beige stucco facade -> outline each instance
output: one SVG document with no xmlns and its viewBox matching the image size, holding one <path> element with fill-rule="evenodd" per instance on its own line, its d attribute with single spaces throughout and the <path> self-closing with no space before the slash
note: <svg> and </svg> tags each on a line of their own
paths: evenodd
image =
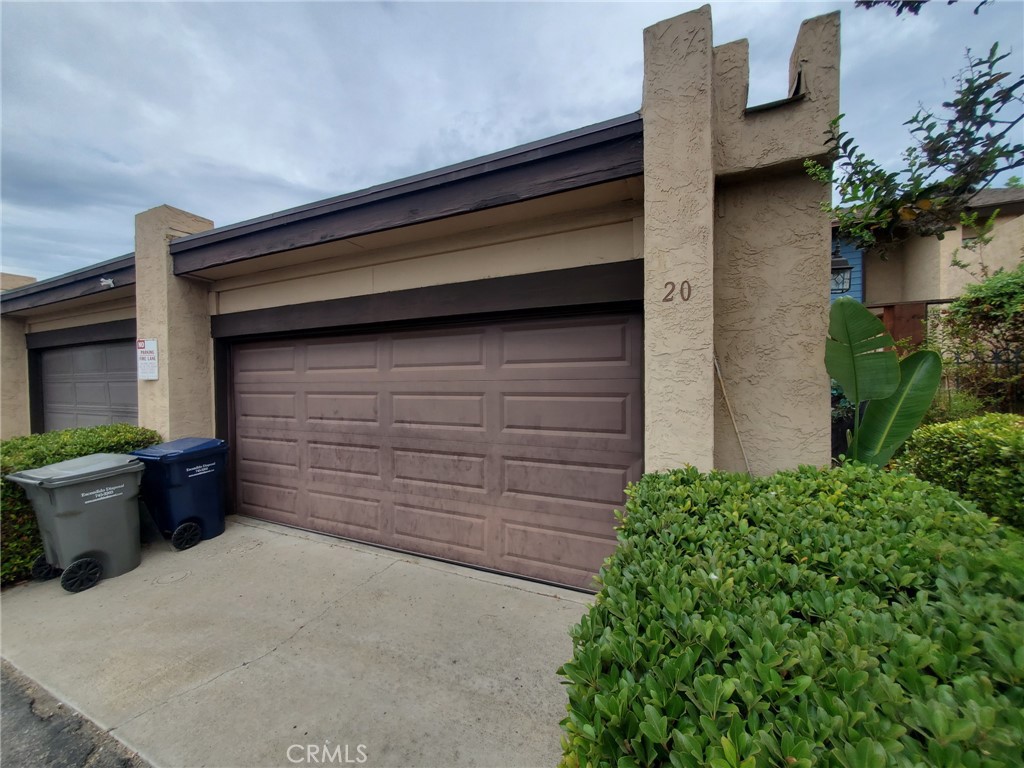
<svg viewBox="0 0 1024 768">
<path fill-rule="evenodd" d="M 214 315 L 379 293 L 623 261 L 642 257 L 642 233 L 637 224 L 643 220 L 642 199 L 631 199 L 580 210 L 549 214 L 542 208 L 530 206 L 534 219 L 494 227 L 475 224 L 470 216 L 450 225 L 447 233 L 408 243 L 360 250 L 343 258 L 333 257 L 218 280 L 210 284 L 210 313 Z M 633 194 L 625 185 L 621 194 Z"/>
<path fill-rule="evenodd" d="M 0 379 L 0 440 L 30 433 L 29 403 L 28 360 L 25 331 L 25 324 L 21 319 L 4 317 L 0 321 Z"/>
<path fill-rule="evenodd" d="M 35 277 L 11 273 L 6 273 L 0 272 L 0 291 L 10 290 L 22 287 L 37 282 Z"/>
<path fill-rule="evenodd" d="M 824 464 L 829 454 L 827 375 L 824 366 L 824 342 L 827 326 L 829 224 L 818 208 L 827 191 L 810 181 L 802 171 L 802 159 L 822 155 L 821 137 L 838 111 L 839 14 L 808 20 L 801 27 L 790 62 L 790 100 L 763 110 L 747 111 L 749 63 L 746 40 L 712 48 L 710 6 L 650 27 L 645 33 L 644 146 L 645 202 L 646 470 L 651 471 L 689 464 L 765 473 L 800 464 Z M 687 283 L 689 298 L 683 302 L 677 291 L 670 301 L 670 285 Z"/>
<path fill-rule="evenodd" d="M 642 174 L 426 222 L 272 252 L 203 269 L 201 279 L 176 275 L 168 244 L 176 238 L 213 227 L 207 219 L 162 205 L 136 218 L 135 284 L 23 313 L 4 324 L 4 410 L 27 412 L 24 335 L 136 318 L 138 337 L 158 340 L 160 376 L 156 381 L 138 381 L 139 422 L 169 438 L 214 433 L 217 410 L 211 317 L 578 267 L 643 260 L 643 291 L 646 470 L 653 471 L 689 464 L 766 473 L 800 464 L 824 465 L 829 457 L 828 389 L 823 357 L 827 321 L 829 222 L 817 205 L 828 193 L 803 174 L 802 159 L 823 155 L 822 135 L 838 110 L 838 14 L 811 19 L 801 26 L 790 62 L 790 98 L 761 108 L 747 109 L 749 66 L 746 40 L 715 47 L 709 6 L 646 29 Z M 27 431 L 27 422 L 10 421 L 14 430 Z"/>
<path fill-rule="evenodd" d="M 161 206 L 136 215 L 135 245 L 137 337 L 145 339 L 156 339 L 158 352 L 158 379 L 138 382 L 138 418 L 140 424 L 157 430 L 167 441 L 190 435 L 214 435 L 214 401 L 213 356 L 208 307 L 207 285 L 202 282 L 175 277 L 168 244 L 175 238 L 212 228 L 212 221 L 168 206 Z"/>
<path fill-rule="evenodd" d="M 904 302 L 938 302 L 959 297 L 966 286 L 999 269 L 1015 269 L 1024 259 L 1024 216 L 1017 210 L 1009 210 L 995 218 L 990 242 L 972 249 L 965 246 L 975 234 L 958 226 L 945 234 L 942 240 L 933 237 L 912 239 L 902 244 L 883 260 L 877 256 L 866 256 L 864 265 L 865 303 L 870 306 L 893 304 Z M 954 260 L 967 264 L 966 268 L 952 265 Z"/>
</svg>

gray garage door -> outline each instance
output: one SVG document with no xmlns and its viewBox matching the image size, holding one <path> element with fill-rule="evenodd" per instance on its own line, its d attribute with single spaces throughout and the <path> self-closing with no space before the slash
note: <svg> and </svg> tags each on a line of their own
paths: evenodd
<svg viewBox="0 0 1024 768">
<path fill-rule="evenodd" d="M 77 427 L 126 422 L 133 424 L 137 423 L 136 353 L 134 341 L 124 341 L 45 350 L 41 354 L 41 369 L 44 431 Z"/>
<path fill-rule="evenodd" d="M 569 585 L 586 586 L 614 545 L 614 508 L 622 504 L 625 484 L 638 478 L 642 469 L 642 336 L 639 316 L 618 315 L 567 319 L 521 321 L 410 332 L 243 344 L 232 349 L 234 441 L 237 503 L 240 512 L 286 524 Z"/>
</svg>

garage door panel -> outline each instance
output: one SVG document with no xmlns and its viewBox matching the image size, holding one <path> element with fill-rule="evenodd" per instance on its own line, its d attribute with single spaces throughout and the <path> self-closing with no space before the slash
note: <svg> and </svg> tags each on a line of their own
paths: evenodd
<svg viewBox="0 0 1024 768">
<path fill-rule="evenodd" d="M 546 501 L 563 501 L 611 506 L 621 503 L 623 490 L 629 479 L 629 466 L 618 466 L 602 464 L 575 463 L 517 457 L 506 457 L 502 459 L 503 496 L 529 497 Z"/>
<path fill-rule="evenodd" d="M 298 426 L 297 397 L 293 392 L 264 392 L 242 391 L 236 397 L 236 416 L 242 426 L 261 426 L 278 429 L 294 429 Z"/>
<path fill-rule="evenodd" d="M 240 434 L 233 447 L 238 460 L 246 462 L 253 471 L 264 471 L 275 468 L 291 472 L 299 471 L 299 453 L 298 440 L 281 437 L 264 437 Z"/>
<path fill-rule="evenodd" d="M 120 345 L 110 345 L 105 348 L 106 362 L 106 372 L 128 373 L 134 380 L 136 374 L 137 352 L 133 345 L 127 344 Z"/>
<path fill-rule="evenodd" d="M 98 345 L 88 345 L 83 347 L 73 348 L 73 355 L 75 372 L 80 374 L 97 373 L 101 374 L 106 372 L 106 349 Z"/>
<path fill-rule="evenodd" d="M 361 538 L 369 536 L 380 538 L 385 521 L 382 501 L 377 498 L 366 498 L 350 494 L 311 490 L 308 495 L 309 510 L 308 515 L 309 525 L 317 530 L 340 535 Z"/>
<path fill-rule="evenodd" d="M 261 382 L 267 380 L 270 376 L 287 374 L 296 372 L 297 349 L 291 345 L 273 344 L 258 344 L 237 349 L 234 358 L 236 380 L 241 382 L 251 378 Z"/>
<path fill-rule="evenodd" d="M 462 557 L 470 556 L 482 560 L 486 558 L 487 517 L 478 510 L 474 512 L 466 508 L 460 510 L 440 508 L 435 500 L 431 505 L 394 502 L 393 531 L 395 540 L 401 548 L 416 551 L 427 551 L 434 549 L 436 553 L 451 558 L 453 548 L 462 552 Z"/>
<path fill-rule="evenodd" d="M 391 368 L 397 370 L 415 370 L 418 374 L 443 369 L 444 375 L 448 375 L 452 368 L 469 372 L 467 377 L 472 378 L 472 370 L 483 370 L 485 364 L 484 355 L 484 331 L 457 331 L 448 333 L 432 334 L 421 333 L 396 335 L 391 339 Z"/>
<path fill-rule="evenodd" d="M 615 550 L 615 539 L 607 536 L 590 535 L 582 532 L 513 522 L 505 522 L 502 529 L 503 557 L 507 560 L 516 561 L 517 567 L 509 570 L 529 570 L 536 574 L 554 570 L 572 572 L 575 578 L 589 578 L 595 573 L 595 552 L 600 553 L 598 565 Z"/>
<path fill-rule="evenodd" d="M 505 368 L 532 368 L 603 367 L 629 367 L 631 363 L 631 349 L 630 321 L 625 319 L 611 322 L 557 322 L 499 327 L 499 364 Z"/>
<path fill-rule="evenodd" d="M 296 486 L 289 484 L 285 478 L 270 478 L 257 475 L 239 482 L 239 500 L 241 508 L 250 514 L 262 517 L 269 516 L 278 521 L 294 525 L 298 520 L 298 490 Z"/>
<path fill-rule="evenodd" d="M 305 394 L 306 414 L 307 421 L 331 422 L 328 426 L 332 429 L 353 425 L 362 425 L 374 428 L 379 427 L 380 411 L 380 395 L 376 392 L 309 392 Z"/>
<path fill-rule="evenodd" d="M 354 439 L 346 442 L 326 442 L 309 438 L 306 442 L 309 471 L 316 481 L 329 483 L 350 482 L 358 478 L 364 481 L 374 481 L 375 486 L 383 482 L 382 453 L 380 445 Z"/>
<path fill-rule="evenodd" d="M 40 367 L 43 426 L 46 431 L 76 427 L 104 425 L 114 423 L 137 423 L 137 385 L 135 367 L 135 346 L 133 341 L 123 341 L 44 350 L 40 354 Z"/>
<path fill-rule="evenodd" d="M 61 430 L 74 428 L 79 426 L 76 413 L 71 412 L 65 413 L 55 412 L 47 413 L 44 428 L 47 431 Z"/>
<path fill-rule="evenodd" d="M 64 407 L 73 408 L 76 401 L 74 381 L 61 382 L 57 381 L 44 382 L 43 389 L 43 395 L 44 401 L 51 408 Z"/>
<path fill-rule="evenodd" d="M 436 392 L 403 392 L 391 394 L 391 424 L 397 427 L 426 428 L 440 428 L 444 431 L 456 430 L 461 431 L 483 431 L 485 427 L 485 392 L 440 393 Z"/>
<path fill-rule="evenodd" d="M 80 427 L 88 427 L 104 425 L 108 425 L 113 423 L 113 418 L 110 414 L 104 413 L 96 413 L 92 414 L 79 412 L 75 416 L 75 426 Z"/>
<path fill-rule="evenodd" d="M 306 347 L 306 370 L 311 373 L 329 374 L 333 372 L 343 372 L 349 376 L 359 371 L 376 373 L 378 369 L 378 349 L 377 336 L 368 339 L 343 342 L 310 342 Z"/>
<path fill-rule="evenodd" d="M 75 400 L 76 404 L 86 406 L 109 406 L 109 399 L 108 388 L 106 382 L 79 382 L 75 384 Z"/>
<path fill-rule="evenodd" d="M 641 322 L 634 315 L 525 321 L 324 339 L 244 344 L 233 352 L 237 476 L 243 511 L 275 521 L 419 553 L 578 586 L 589 586 L 594 572 L 614 547 L 614 509 L 623 505 L 625 485 L 641 476 L 642 446 Z M 267 372 L 260 371 L 260 355 L 269 352 Z"/>
<path fill-rule="evenodd" d="M 124 412 L 128 412 L 133 414 L 137 413 L 137 385 L 135 380 L 122 382 L 113 381 L 108 383 L 108 396 L 112 410 Z"/>
<path fill-rule="evenodd" d="M 451 493 L 471 492 L 486 493 L 486 454 L 426 447 L 421 449 L 392 448 L 395 485 L 413 484 L 419 487 L 429 486 L 432 494 L 446 496 Z"/>
<path fill-rule="evenodd" d="M 50 376 L 66 376 L 71 377 L 75 373 L 73 351 L 69 348 L 48 350 L 43 354 L 45 371 Z"/>
</svg>

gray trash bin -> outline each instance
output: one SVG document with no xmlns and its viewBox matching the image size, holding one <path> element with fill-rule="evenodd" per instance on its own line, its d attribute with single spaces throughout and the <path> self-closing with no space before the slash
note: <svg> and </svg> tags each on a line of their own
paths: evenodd
<svg viewBox="0 0 1024 768">
<path fill-rule="evenodd" d="M 34 508 L 42 537 L 46 562 L 55 569 L 63 569 L 61 584 L 67 591 L 78 592 L 95 585 L 100 579 L 118 576 L 137 567 L 141 560 L 138 497 L 140 482 L 144 466 L 141 461 L 130 455 L 99 453 L 9 475 L 7 479 L 23 487 Z"/>
</svg>

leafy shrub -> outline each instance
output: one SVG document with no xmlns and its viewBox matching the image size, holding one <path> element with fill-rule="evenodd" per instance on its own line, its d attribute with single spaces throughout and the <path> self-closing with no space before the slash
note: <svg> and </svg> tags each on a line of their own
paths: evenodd
<svg viewBox="0 0 1024 768">
<path fill-rule="evenodd" d="M 1024 369 L 1021 365 L 1021 356 L 1024 352 L 1024 261 L 1012 271 L 999 270 L 979 283 L 968 285 L 961 296 L 942 312 L 930 330 L 946 359 L 946 368 L 956 387 L 992 404 L 994 410 L 1010 412 L 1024 407 Z"/>
<path fill-rule="evenodd" d="M 630 487 L 617 550 L 598 575 L 602 586 L 591 609 L 573 629 L 574 657 L 561 668 L 568 696 L 562 767 L 702 766 L 748 768 L 759 766 L 1019 766 L 1024 728 L 1024 603 L 1024 539 L 949 492 L 913 477 L 854 463 L 830 470 L 803 468 L 763 478 L 690 469 L 648 476 Z"/>
<path fill-rule="evenodd" d="M 922 420 L 922 424 L 930 424 L 941 423 L 980 416 L 989 411 L 991 407 L 987 401 L 968 392 L 952 388 L 944 388 L 939 391 Z"/>
<path fill-rule="evenodd" d="M 940 485 L 976 502 L 981 510 L 1024 529 L 1024 417 L 1007 414 L 988 414 L 980 417 L 921 427 L 911 436 L 899 466 L 921 478 Z"/>
<path fill-rule="evenodd" d="M 6 475 L 96 453 L 126 453 L 161 442 L 160 436 L 152 430 L 125 424 L 116 424 L 58 431 L 12 438 L 0 443 L 0 477 Z M 0 479 L 0 517 L 2 521 L 2 539 L 0 543 L 0 581 L 4 585 L 26 578 L 30 573 L 32 564 L 43 551 L 33 509 L 21 487 L 4 479 Z"/>
</svg>

